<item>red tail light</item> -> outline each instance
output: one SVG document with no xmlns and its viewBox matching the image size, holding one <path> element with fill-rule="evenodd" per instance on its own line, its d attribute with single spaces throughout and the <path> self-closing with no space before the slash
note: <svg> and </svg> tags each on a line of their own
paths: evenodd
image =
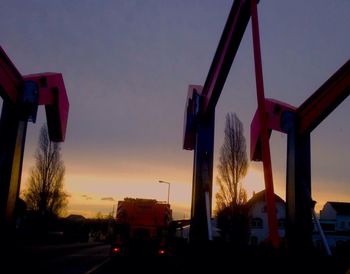
<svg viewBox="0 0 350 274">
<path fill-rule="evenodd" d="M 159 249 L 158 253 L 160 254 L 158 255 L 164 255 L 165 254 L 165 250 L 163 249 Z"/>
<path fill-rule="evenodd" d="M 120 253 L 121 249 L 120 251 L 120 247 L 114 247 L 113 249 L 113 253 Z"/>
</svg>

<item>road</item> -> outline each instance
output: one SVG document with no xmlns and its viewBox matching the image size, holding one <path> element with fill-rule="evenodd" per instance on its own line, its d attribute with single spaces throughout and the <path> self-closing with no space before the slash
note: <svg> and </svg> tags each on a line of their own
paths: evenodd
<svg viewBox="0 0 350 274">
<path fill-rule="evenodd" d="M 170 258 L 163 257 L 137 256 L 132 257 L 127 257 L 115 258 L 110 260 L 106 264 L 102 265 L 91 274 L 97 274 L 134 273 L 140 274 L 141 273 L 164 274 L 175 274 L 188 273 L 188 260 L 183 256 L 178 256 Z"/>
<path fill-rule="evenodd" d="M 7 260 L 8 266 L 7 271 L 2 267 L 1 273 L 19 273 L 66 274 L 91 274 L 102 265 L 108 262 L 109 258 L 109 251 L 110 247 L 109 245 L 95 244 L 76 244 L 74 245 L 46 246 L 22 248 L 16 252 L 12 253 L 11 260 Z"/>
<path fill-rule="evenodd" d="M 37 268 L 40 273 L 65 274 L 80 274 L 92 272 L 96 267 L 107 261 L 109 257 L 109 245 L 101 245 L 103 246 L 86 247 L 78 250 L 72 251 L 64 255 L 51 258 L 42 262 Z"/>
<path fill-rule="evenodd" d="M 184 273 L 186 260 L 184 256 L 180 256 L 171 259 L 167 258 L 151 257 L 147 256 L 129 257 L 120 257 L 111 259 L 109 255 L 110 249 L 110 245 L 100 244 L 76 244 L 72 245 L 43 246 L 29 247 L 22 247 L 14 251 L 8 255 L 5 263 L 7 267 L 2 267 L 0 272 L 4 274 L 11 273 L 25 273 L 48 274 L 98 274 L 121 273 L 150 273 L 154 274 L 161 273 Z"/>
<path fill-rule="evenodd" d="M 201 248 L 200 250 L 184 250 L 172 258 L 160 257 L 123 257 L 112 259 L 109 256 L 109 245 L 89 243 L 89 244 L 62 245 L 56 246 L 45 246 L 22 248 L 1 258 L 5 258 L 5 264 L 1 264 L 0 272 L 4 274 L 11 273 L 62 274 L 79 274 L 144 273 L 161 274 L 202 273 L 319 273 L 327 273 L 346 274 L 350 267 L 348 260 L 341 260 L 337 262 L 333 259 L 326 257 L 304 257 L 292 258 L 286 257 L 281 254 L 269 254 L 265 252 L 254 253 L 250 252 L 243 254 L 244 252 L 233 254 L 224 249 Z"/>
<path fill-rule="evenodd" d="M 80 244 L 68 245 L 46 246 L 22 247 L 14 251 L 8 255 L 5 261 L 6 267 L 1 267 L 1 274 L 24 273 L 49 274 L 98 274 L 121 273 L 150 273 L 154 274 L 161 273 L 184 273 L 186 260 L 184 256 L 178 256 L 172 259 L 146 256 L 110 258 L 109 254 L 111 245 L 93 244 Z"/>
</svg>

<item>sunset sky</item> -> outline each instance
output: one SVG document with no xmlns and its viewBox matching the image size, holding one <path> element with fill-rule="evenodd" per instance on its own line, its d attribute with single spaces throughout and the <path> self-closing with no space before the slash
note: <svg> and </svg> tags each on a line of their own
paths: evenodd
<svg viewBox="0 0 350 274">
<path fill-rule="evenodd" d="M 71 195 L 67 212 L 95 216 L 98 212 L 108 214 L 117 200 L 127 197 L 153 198 L 165 201 L 167 197 L 167 185 L 159 184 L 158 179 L 171 182 L 170 199 L 176 218 L 189 217 L 192 177 L 193 152 L 182 150 L 183 122 L 188 85 L 204 83 L 230 9 L 233 1 L 189 0 L 176 1 L 166 0 L 49 0 L 3 0 L 0 4 L 0 44 L 22 74 L 45 72 L 62 72 L 70 102 L 70 109 L 66 140 L 62 145 L 62 155 L 66 166 L 65 189 Z M 261 0 L 259 6 L 260 31 L 266 96 L 298 106 L 350 58 L 350 1 L 302 0 L 291 1 Z M 350 156 L 349 98 L 312 133 L 312 177 L 313 199 L 317 201 L 318 210 L 327 201 L 336 200 L 350 202 L 349 160 Z M 250 123 L 257 107 L 254 75 L 251 27 L 249 23 L 216 109 L 214 166 L 218 163 L 218 152 L 223 140 L 225 118 L 226 112 L 235 112 L 243 122 L 249 155 L 250 137 Z M 271 143 L 275 192 L 285 199 L 286 135 L 273 133 Z M 37 124 L 29 124 L 23 170 L 22 189 L 25 189 L 41 125 L 45 122 L 44 108 L 40 108 Z M 264 189 L 261 163 L 251 163 L 248 174 L 243 183 L 250 199 L 252 192 Z"/>
</svg>

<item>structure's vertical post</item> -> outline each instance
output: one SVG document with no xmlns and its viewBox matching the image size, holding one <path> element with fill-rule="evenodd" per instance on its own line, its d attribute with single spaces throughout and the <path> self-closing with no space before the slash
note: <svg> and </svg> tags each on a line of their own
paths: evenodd
<svg viewBox="0 0 350 274">
<path fill-rule="evenodd" d="M 312 223 L 312 205 L 313 207 L 311 196 L 311 163 L 310 140 L 310 134 L 308 133 L 301 135 L 297 134 L 297 119 L 294 113 L 287 112 L 283 116 L 282 123 L 288 134 L 287 145 L 287 164 L 286 197 L 287 204 L 286 207 L 287 223 L 286 232 L 287 244 L 290 251 L 299 253 L 302 252 L 309 252 L 312 246 L 312 232 L 313 228 Z"/>
<path fill-rule="evenodd" d="M 14 227 L 14 213 L 19 191 L 20 185 L 22 166 L 25 141 L 27 126 L 27 121 L 21 121 L 19 106 L 6 100 L 3 103 L 2 111 L 0 121 L 0 220 L 1 232 L 10 233 Z"/>
<path fill-rule="evenodd" d="M 255 69 L 256 83 L 258 108 L 261 131 L 262 156 L 264 172 L 264 177 L 266 193 L 266 199 L 268 218 L 269 234 L 272 245 L 277 248 L 279 246 L 280 240 L 278 232 L 275 199 L 273 181 L 272 167 L 269 142 L 269 136 L 266 116 L 265 103 L 264 86 L 261 56 L 259 28 L 258 21 L 257 4 L 256 0 L 251 0 L 251 7 L 252 27 L 253 41 L 254 55 Z"/>
<path fill-rule="evenodd" d="M 313 202 L 311 196 L 311 160 L 310 137 L 310 133 L 304 133 L 306 134 L 296 136 L 296 155 L 295 159 L 296 171 L 295 178 L 296 176 L 295 195 L 296 221 L 296 228 L 297 241 L 295 242 L 298 246 L 298 250 L 310 251 L 312 247 L 312 233 L 313 229 L 312 218 L 312 214 Z"/>
<path fill-rule="evenodd" d="M 195 155 L 194 156 L 194 170 L 193 177 L 192 200 L 191 216 L 190 235 L 190 241 L 193 243 L 200 243 L 208 241 L 208 221 L 206 207 L 206 193 L 209 193 L 210 212 L 211 212 L 212 190 L 213 164 L 214 140 L 214 126 L 215 116 L 213 112 L 209 117 L 202 119 L 197 126 Z"/>
</svg>

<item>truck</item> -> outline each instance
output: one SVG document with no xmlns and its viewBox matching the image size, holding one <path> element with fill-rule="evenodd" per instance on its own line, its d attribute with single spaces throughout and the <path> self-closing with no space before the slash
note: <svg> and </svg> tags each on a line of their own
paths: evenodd
<svg viewBox="0 0 350 274">
<path fill-rule="evenodd" d="M 116 215 L 115 224 L 111 238 L 111 256 L 135 255 L 137 254 L 148 255 L 165 256 L 171 254 L 170 234 L 170 230 L 172 219 L 172 211 L 169 204 L 165 202 L 161 202 L 154 199 L 134 198 L 124 198 L 124 200 L 118 201 Z"/>
</svg>

